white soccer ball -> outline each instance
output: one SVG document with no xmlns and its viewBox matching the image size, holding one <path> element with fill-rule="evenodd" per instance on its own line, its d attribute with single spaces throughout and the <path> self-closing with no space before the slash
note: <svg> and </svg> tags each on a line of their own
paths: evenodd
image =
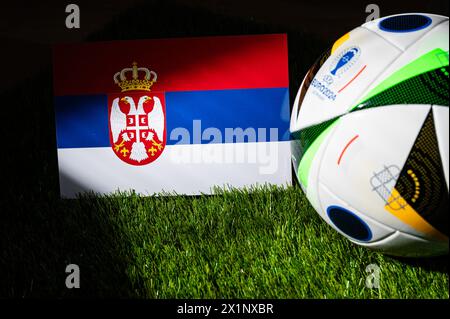
<svg viewBox="0 0 450 319">
<path fill-rule="evenodd" d="M 292 161 L 299 183 L 314 208 L 327 223 L 354 243 L 397 256 L 430 256 L 448 253 L 449 141 L 449 17 L 428 14 L 414 13 L 391 16 L 366 23 L 343 36 L 317 62 L 308 72 L 299 90 L 293 107 L 290 127 L 291 135 Z"/>
</svg>

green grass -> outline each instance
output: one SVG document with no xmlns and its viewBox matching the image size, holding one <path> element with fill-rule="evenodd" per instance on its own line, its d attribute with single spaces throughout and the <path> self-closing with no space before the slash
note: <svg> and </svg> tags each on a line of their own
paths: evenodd
<svg viewBox="0 0 450 319">
<path fill-rule="evenodd" d="M 21 221 L 20 225 L 10 226 L 2 235 L 9 244 L 1 254 L 12 262 L 6 271 L 7 276 L 2 288 L 7 297 L 78 297 L 187 298 L 449 298 L 447 261 L 443 259 L 428 259 L 417 262 L 394 259 L 351 244 L 322 221 L 310 206 L 299 188 L 291 187 L 284 189 L 267 187 L 250 192 L 246 190 L 218 191 L 215 196 L 182 197 L 139 197 L 134 194 L 100 197 L 88 195 L 75 200 L 50 199 L 30 215 L 26 203 L 21 203 L 22 210 L 17 210 L 13 219 Z M 65 289 L 65 266 L 70 263 L 79 264 L 81 274 L 81 289 Z M 365 288 L 366 266 L 372 263 L 376 264 L 381 268 L 380 289 Z"/>
</svg>

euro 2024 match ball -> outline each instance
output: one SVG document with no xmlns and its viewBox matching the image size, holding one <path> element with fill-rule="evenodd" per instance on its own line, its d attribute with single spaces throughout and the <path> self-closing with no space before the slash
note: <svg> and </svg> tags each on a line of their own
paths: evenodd
<svg viewBox="0 0 450 319">
<path fill-rule="evenodd" d="M 310 203 L 324 220 L 337 231 L 354 243 L 392 255 L 410 257 L 420 257 L 447 254 L 449 247 L 448 233 L 449 159 L 449 21 L 447 17 L 429 14 L 415 13 L 390 16 L 366 23 L 341 37 L 311 68 L 305 77 L 294 102 L 290 124 L 292 161 L 297 178 Z"/>
</svg>

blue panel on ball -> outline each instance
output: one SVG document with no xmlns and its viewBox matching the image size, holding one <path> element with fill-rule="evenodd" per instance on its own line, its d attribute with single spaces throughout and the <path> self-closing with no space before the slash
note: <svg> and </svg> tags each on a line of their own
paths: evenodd
<svg viewBox="0 0 450 319">
<path fill-rule="evenodd" d="M 356 215 L 350 211 L 344 208 L 337 206 L 331 206 L 327 208 L 327 212 L 328 216 L 334 225 L 341 231 L 348 236 L 356 240 L 366 242 L 372 240 L 372 233 L 368 225 L 360 218 Z"/>
<path fill-rule="evenodd" d="M 398 33 L 402 33 L 418 31 L 426 28 L 431 25 L 432 19 L 426 16 L 422 15 L 414 14 L 409 15 L 405 15 L 390 17 L 382 20 L 379 24 L 379 28 L 384 31 L 389 32 Z"/>
</svg>

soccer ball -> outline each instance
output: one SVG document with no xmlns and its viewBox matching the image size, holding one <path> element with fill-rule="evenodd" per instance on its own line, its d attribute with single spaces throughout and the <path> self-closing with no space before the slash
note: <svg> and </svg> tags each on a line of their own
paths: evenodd
<svg viewBox="0 0 450 319">
<path fill-rule="evenodd" d="M 449 19 L 443 16 L 416 13 L 391 16 L 366 23 L 340 38 L 316 63 L 305 76 L 294 103 L 290 124 L 292 161 L 299 183 L 313 207 L 329 225 L 356 244 L 397 256 L 430 256 L 448 253 L 449 145 Z"/>
</svg>

